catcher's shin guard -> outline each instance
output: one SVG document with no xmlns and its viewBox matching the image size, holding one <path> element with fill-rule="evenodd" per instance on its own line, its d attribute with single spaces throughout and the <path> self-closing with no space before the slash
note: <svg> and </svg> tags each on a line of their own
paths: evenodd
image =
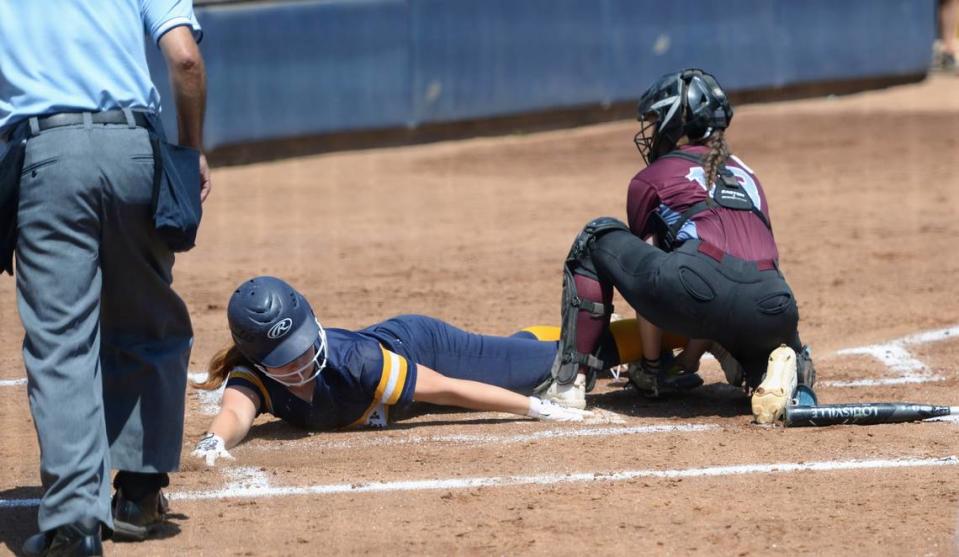
<svg viewBox="0 0 959 557">
<path fill-rule="evenodd" d="M 596 238 L 603 234 L 615 230 L 629 231 L 628 227 L 619 220 L 609 217 L 602 217 L 589 222 L 575 239 L 564 263 L 561 332 L 558 351 L 551 370 L 552 380 L 560 385 L 572 384 L 581 366 L 586 368 L 589 376 L 587 391 L 591 388 L 597 372 L 604 368 L 604 363 L 595 356 L 600 334 L 591 340 L 593 345 L 586 351 L 577 348 L 577 322 L 581 312 L 585 312 L 593 318 L 605 319 L 606 324 L 612 312 L 611 297 L 611 289 L 600 284 L 601 300 L 587 299 L 579 295 L 576 277 L 601 283 L 590 256 L 590 252 Z"/>
</svg>

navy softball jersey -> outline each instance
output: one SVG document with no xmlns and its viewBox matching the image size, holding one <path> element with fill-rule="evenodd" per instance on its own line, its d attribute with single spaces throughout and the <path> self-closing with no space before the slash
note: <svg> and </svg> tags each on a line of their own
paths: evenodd
<svg viewBox="0 0 959 557">
<path fill-rule="evenodd" d="M 258 414 L 266 412 L 297 426 L 310 429 L 332 429 L 352 427 L 383 427 L 388 423 L 390 407 L 412 403 L 419 363 L 450 378 L 473 380 L 528 394 L 547 378 L 557 347 L 556 341 L 541 341 L 528 331 L 509 337 L 480 335 L 464 331 L 434 318 L 405 314 L 355 332 L 342 329 L 327 328 L 327 364 L 315 380 L 312 402 L 306 402 L 258 370 L 242 367 L 231 372 L 226 386 L 242 386 L 259 395 Z"/>
</svg>

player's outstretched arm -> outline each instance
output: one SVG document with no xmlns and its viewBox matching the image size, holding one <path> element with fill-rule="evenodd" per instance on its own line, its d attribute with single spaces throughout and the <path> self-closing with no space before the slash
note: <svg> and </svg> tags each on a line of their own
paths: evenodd
<svg viewBox="0 0 959 557">
<path fill-rule="evenodd" d="M 213 466 L 218 458 L 233 459 L 228 450 L 241 442 L 247 434 L 256 416 L 259 402 L 258 396 L 250 390 L 240 386 L 232 386 L 225 389 L 220 411 L 214 419 L 206 434 L 200 439 L 191 455 L 196 458 L 204 460 L 208 466 Z"/>
<path fill-rule="evenodd" d="M 460 407 L 474 410 L 504 412 L 551 421 L 579 421 L 590 413 L 580 410 L 563 408 L 546 401 L 533 397 L 529 397 L 492 385 L 473 381 L 450 378 L 424 366 L 418 364 L 414 400 L 434 404 Z"/>
</svg>

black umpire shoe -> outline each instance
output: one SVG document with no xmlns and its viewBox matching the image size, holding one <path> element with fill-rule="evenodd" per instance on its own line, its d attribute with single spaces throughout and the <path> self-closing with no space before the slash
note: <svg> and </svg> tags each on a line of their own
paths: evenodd
<svg viewBox="0 0 959 557">
<path fill-rule="evenodd" d="M 103 555 L 101 536 L 101 524 L 96 518 L 72 523 L 59 527 L 52 531 L 39 533 L 27 539 L 22 547 L 23 554 L 30 556 L 59 557 L 94 557 Z"/>
<path fill-rule="evenodd" d="M 112 510 L 114 521 L 114 529 L 112 537 L 115 541 L 143 541 L 152 535 L 158 526 L 162 524 L 169 509 L 169 502 L 161 490 L 151 491 L 136 500 L 126 498 L 122 489 L 118 489 L 113 497 Z"/>
</svg>

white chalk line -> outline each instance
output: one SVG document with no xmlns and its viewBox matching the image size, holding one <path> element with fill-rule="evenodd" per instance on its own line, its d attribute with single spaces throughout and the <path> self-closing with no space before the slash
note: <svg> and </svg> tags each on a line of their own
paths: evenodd
<svg viewBox="0 0 959 557">
<path fill-rule="evenodd" d="M 930 418 L 922 421 L 935 422 L 942 422 L 959 423 L 959 413 L 946 416 L 942 416 L 934 418 Z"/>
<path fill-rule="evenodd" d="M 849 355 L 867 355 L 877 359 L 887 366 L 889 370 L 897 374 L 893 377 L 844 381 L 822 381 L 821 386 L 840 387 L 856 387 L 926 383 L 946 380 L 940 375 L 936 375 L 921 361 L 910 353 L 908 346 L 918 345 L 959 338 L 959 325 L 951 327 L 917 333 L 883 343 L 853 348 L 843 349 L 836 352 L 836 356 Z"/>
<path fill-rule="evenodd" d="M 279 444 L 271 443 L 262 445 L 244 446 L 244 450 L 288 451 L 291 446 L 327 449 L 349 449 L 416 444 L 437 443 L 465 444 L 470 445 L 527 443 L 540 440 L 585 437 L 596 437 L 670 433 L 706 432 L 721 429 L 720 424 L 663 424 L 626 427 L 577 429 L 573 428 L 544 430 L 525 434 L 503 435 L 475 434 L 417 435 L 403 437 L 391 437 L 378 432 L 373 436 L 341 441 L 331 440 L 326 435 L 321 439 L 310 439 Z"/>
<path fill-rule="evenodd" d="M 239 491 L 264 489 L 269 488 L 269 481 L 264 471 L 257 467 L 230 467 L 223 469 L 223 473 L 227 478 L 229 482 L 227 486 L 223 489 L 226 491 Z"/>
<path fill-rule="evenodd" d="M 525 434 L 502 435 L 480 434 L 411 435 L 403 437 L 393 437 L 381 432 L 368 432 L 368 436 L 344 440 L 329 439 L 328 435 L 319 436 L 289 441 L 279 444 L 269 442 L 243 445 L 242 451 L 288 451 L 292 448 L 297 449 L 353 449 L 439 443 L 460 444 L 469 446 L 525 443 L 544 440 L 578 438 L 585 437 L 608 437 L 670 433 L 696 433 L 717 431 L 723 429 L 724 425 L 713 423 L 687 423 L 680 424 L 644 425 L 627 427 L 551 429 Z M 916 421 L 959 423 L 959 411 L 958 414 Z"/>
<path fill-rule="evenodd" d="M 416 480 L 383 482 L 326 484 L 307 486 L 273 486 L 263 483 L 243 486 L 239 484 L 218 490 L 175 492 L 168 493 L 169 499 L 184 501 L 247 498 L 264 498 L 306 495 L 329 495 L 347 493 L 376 493 L 466 489 L 485 487 L 496 487 L 626 481 L 640 478 L 663 479 L 677 479 L 742 475 L 805 472 L 822 472 L 879 469 L 914 468 L 956 466 L 959 462 L 955 455 L 937 458 L 825 461 L 741 465 L 659 470 L 653 469 L 630 470 L 615 472 L 589 472 L 557 474 Z M 39 499 L 0 499 L 0 508 L 34 507 L 39 504 Z"/>
<path fill-rule="evenodd" d="M 881 379 L 867 379 L 843 381 L 827 381 L 817 382 L 816 386 L 824 386 L 840 388 L 849 388 L 879 386 L 886 386 L 908 384 L 918 384 L 945 381 L 946 378 L 941 376 L 933 376 L 929 377 L 904 377 Z"/>
<path fill-rule="evenodd" d="M 959 324 L 951 327 L 917 333 L 903 338 L 901 342 L 907 345 L 923 344 L 933 342 L 959 337 Z"/>
<path fill-rule="evenodd" d="M 959 462 L 955 455 L 937 458 L 914 459 L 825 461 L 813 462 L 757 464 L 664 470 L 645 469 L 614 472 L 594 472 L 516 476 L 504 476 L 379 482 L 304 486 L 263 487 L 246 489 L 225 489 L 174 493 L 170 495 L 170 500 L 198 500 L 240 498 L 263 498 L 302 495 L 328 495 L 344 493 L 373 493 L 463 489 L 492 487 L 626 481 L 639 478 L 678 479 L 770 473 L 815 472 L 878 469 L 956 466 Z"/>
</svg>

